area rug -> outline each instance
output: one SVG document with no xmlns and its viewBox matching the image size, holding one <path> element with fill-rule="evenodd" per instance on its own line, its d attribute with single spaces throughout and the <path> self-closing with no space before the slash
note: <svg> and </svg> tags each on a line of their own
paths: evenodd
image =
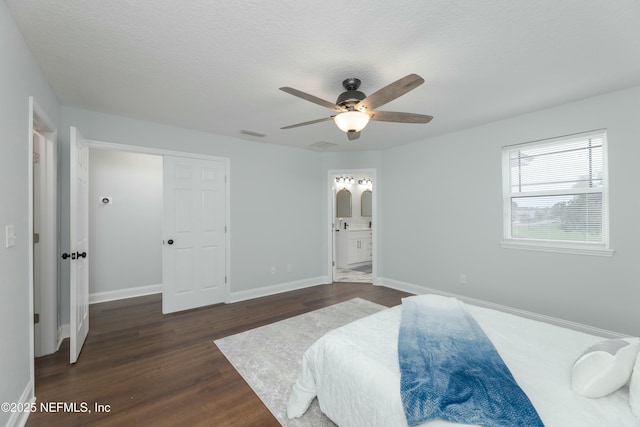
<svg viewBox="0 0 640 427">
<path fill-rule="evenodd" d="M 305 426 L 314 427 L 335 425 L 321 413 L 316 399 L 301 419 L 289 420 L 286 415 L 286 406 L 293 386 L 301 369 L 302 355 L 315 341 L 327 332 L 350 322 L 387 308 L 360 298 L 350 300 L 221 339 L 213 341 L 283 426 Z"/>
</svg>

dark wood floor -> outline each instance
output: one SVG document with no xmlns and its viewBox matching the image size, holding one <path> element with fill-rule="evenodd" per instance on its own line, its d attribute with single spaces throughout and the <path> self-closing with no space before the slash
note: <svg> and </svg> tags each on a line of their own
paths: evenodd
<svg viewBox="0 0 640 427">
<path fill-rule="evenodd" d="M 217 339 L 357 297 L 388 306 L 398 305 L 401 298 L 410 294 L 383 287 L 366 284 L 334 283 L 232 304 L 222 304 L 169 315 L 161 314 L 161 294 L 91 305 L 90 310 L 90 331 L 77 364 L 69 366 L 69 345 L 67 339 L 56 354 L 37 359 L 35 367 L 37 405 L 44 401 L 61 412 L 56 413 L 35 412 L 30 415 L 27 426 L 196 426 L 279 426 L 278 422 L 213 343 Z M 64 403 L 76 405 L 78 411 L 90 410 L 91 412 L 65 412 Z M 109 412 L 96 412 L 96 405 L 103 405 Z"/>
</svg>

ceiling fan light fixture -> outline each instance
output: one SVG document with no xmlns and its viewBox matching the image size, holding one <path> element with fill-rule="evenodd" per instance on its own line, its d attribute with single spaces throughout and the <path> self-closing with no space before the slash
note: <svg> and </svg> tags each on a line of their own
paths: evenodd
<svg viewBox="0 0 640 427">
<path fill-rule="evenodd" d="M 358 111 L 348 111 L 339 114 L 334 117 L 334 120 L 337 126 L 344 132 L 360 132 L 366 126 L 369 121 L 370 117 L 368 114 Z"/>
<path fill-rule="evenodd" d="M 427 115 L 412 113 L 377 111 L 377 108 L 392 101 L 414 89 L 424 83 L 424 79 L 416 74 L 410 74 L 382 88 L 368 96 L 357 90 L 360 85 L 360 80 L 356 78 L 350 78 L 343 81 L 343 86 L 346 91 L 340 94 L 337 101 L 333 103 L 290 87 L 280 87 L 284 92 L 329 109 L 338 114 L 323 118 L 283 127 L 280 129 L 290 129 L 322 122 L 333 120 L 340 130 L 345 132 L 349 141 L 353 141 L 359 139 L 361 132 L 366 126 L 370 120 L 387 122 L 406 123 L 428 123 L 434 118 Z"/>
</svg>

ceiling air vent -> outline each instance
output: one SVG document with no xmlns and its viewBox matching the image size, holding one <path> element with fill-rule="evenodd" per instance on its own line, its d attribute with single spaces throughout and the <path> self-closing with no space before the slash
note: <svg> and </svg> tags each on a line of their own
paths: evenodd
<svg viewBox="0 0 640 427">
<path fill-rule="evenodd" d="M 266 136 L 267 134 L 261 132 L 246 130 L 245 131 L 244 129 L 239 132 L 242 134 L 247 135 L 255 137 L 259 137 L 261 138 Z"/>
<path fill-rule="evenodd" d="M 312 147 L 316 149 L 325 149 L 334 146 L 338 145 L 338 144 L 326 141 L 318 141 L 318 142 L 311 144 L 310 147 Z"/>
</svg>

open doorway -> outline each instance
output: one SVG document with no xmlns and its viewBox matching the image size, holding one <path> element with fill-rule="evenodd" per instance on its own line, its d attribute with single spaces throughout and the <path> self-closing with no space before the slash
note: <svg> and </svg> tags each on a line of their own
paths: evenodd
<svg viewBox="0 0 640 427">
<path fill-rule="evenodd" d="M 162 272 L 163 160 L 161 155 L 102 149 L 89 148 L 89 254 L 90 304 L 162 292 Z"/>
<path fill-rule="evenodd" d="M 70 234 L 72 260 L 82 259 L 81 271 L 70 277 L 70 362 L 75 364 L 89 331 L 88 314 L 89 304 L 162 292 L 162 314 L 224 302 L 228 293 L 228 188 L 228 159 L 179 152 L 177 157 L 169 151 L 84 140 L 75 127 L 71 127 L 70 152 L 71 163 Z M 78 196 L 74 196 L 75 180 L 92 184 L 77 185 Z M 86 178 L 75 179 L 81 171 Z"/>
<path fill-rule="evenodd" d="M 330 216 L 332 251 L 332 273 L 334 282 L 357 283 L 374 283 L 375 274 L 376 234 L 374 181 L 375 183 L 375 170 L 363 169 L 352 170 L 330 171 L 329 176 L 329 190 L 331 202 Z"/>
<path fill-rule="evenodd" d="M 89 197 L 91 206 L 89 222 L 93 257 L 90 302 L 95 303 L 162 292 L 163 314 L 227 301 L 229 292 L 229 234 L 228 229 L 229 207 L 229 159 L 193 153 L 164 150 L 94 141 L 89 141 L 91 187 Z"/>
</svg>

